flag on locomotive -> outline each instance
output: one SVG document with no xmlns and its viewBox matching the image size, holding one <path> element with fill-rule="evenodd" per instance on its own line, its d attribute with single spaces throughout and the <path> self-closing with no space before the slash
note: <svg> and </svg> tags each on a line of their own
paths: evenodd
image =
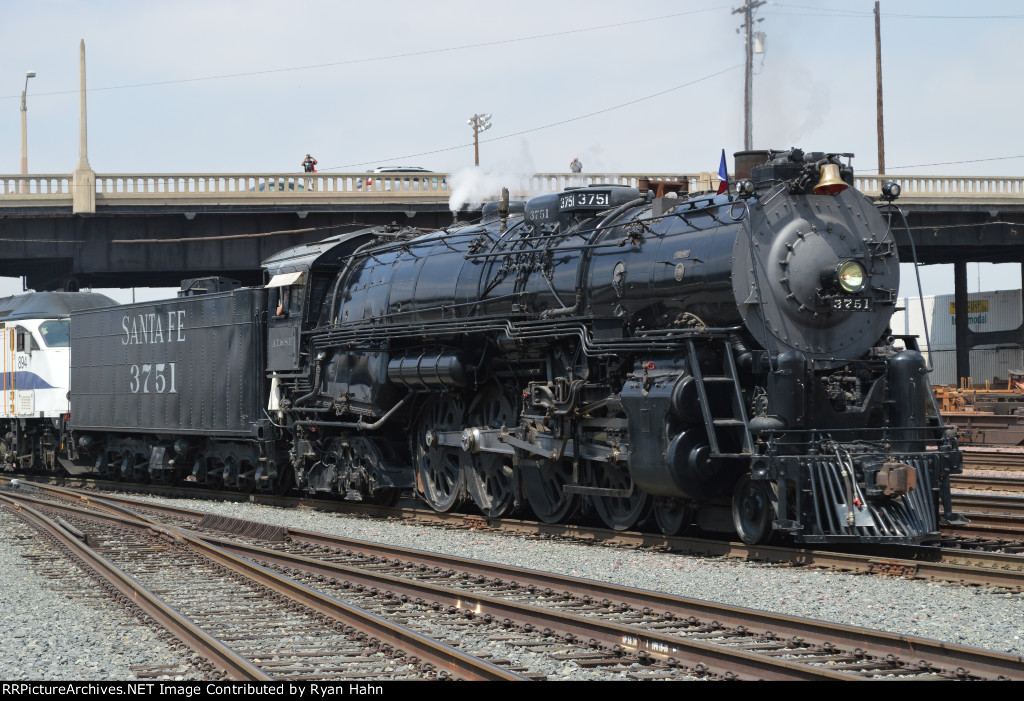
<svg viewBox="0 0 1024 701">
<path fill-rule="evenodd" d="M 721 181 L 718 189 L 717 194 L 722 194 L 727 192 L 729 188 L 728 175 L 725 152 L 723 148 L 718 175 L 718 179 Z"/>
</svg>

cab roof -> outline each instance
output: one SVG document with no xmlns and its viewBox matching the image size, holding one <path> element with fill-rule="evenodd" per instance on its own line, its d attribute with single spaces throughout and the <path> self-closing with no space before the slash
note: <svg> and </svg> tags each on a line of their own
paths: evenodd
<svg viewBox="0 0 1024 701">
<path fill-rule="evenodd" d="M 20 295 L 0 298 L 0 322 L 11 320 L 34 319 L 55 319 L 68 318 L 71 312 L 100 307 L 115 306 L 117 302 L 103 294 L 87 292 L 33 292 Z"/>
</svg>

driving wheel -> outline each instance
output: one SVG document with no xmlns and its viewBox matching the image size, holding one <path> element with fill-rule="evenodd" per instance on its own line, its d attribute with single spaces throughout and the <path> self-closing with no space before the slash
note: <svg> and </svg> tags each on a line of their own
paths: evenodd
<svg viewBox="0 0 1024 701">
<path fill-rule="evenodd" d="M 438 440 L 438 433 L 461 431 L 464 425 L 464 411 L 461 399 L 457 396 L 441 395 L 430 398 L 415 420 L 412 433 L 413 455 L 417 472 L 417 486 L 430 507 L 439 512 L 449 511 L 461 498 L 463 482 L 460 460 L 462 449 L 456 446 L 441 445 Z"/>
<path fill-rule="evenodd" d="M 603 489 L 616 490 L 620 494 L 612 495 L 592 495 L 592 500 L 598 515 L 608 528 L 619 531 L 629 529 L 647 515 L 652 502 L 652 496 L 636 487 L 626 469 L 595 461 L 586 461 L 585 466 L 585 483 Z"/>
<path fill-rule="evenodd" d="M 520 476 L 524 495 L 534 514 L 542 521 L 549 523 L 563 522 L 569 519 L 578 511 L 581 501 L 579 494 L 568 493 L 564 489 L 565 485 L 573 483 L 572 465 L 565 461 L 542 460 L 522 458 L 519 461 Z"/>
<path fill-rule="evenodd" d="M 514 505 L 514 479 L 513 456 L 509 454 L 480 452 L 469 454 L 468 464 L 464 474 L 469 492 L 480 511 L 489 518 L 499 518 L 509 513 Z M 497 429 L 515 424 L 515 414 L 510 401 L 496 388 L 488 388 L 473 401 L 468 411 L 468 426 L 489 429 Z"/>
</svg>

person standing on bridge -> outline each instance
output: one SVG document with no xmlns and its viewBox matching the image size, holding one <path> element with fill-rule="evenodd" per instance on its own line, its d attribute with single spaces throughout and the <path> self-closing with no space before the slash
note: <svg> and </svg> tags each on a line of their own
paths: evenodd
<svg viewBox="0 0 1024 701">
<path fill-rule="evenodd" d="M 302 163 L 305 173 L 316 173 L 315 165 L 319 162 L 308 153 Z M 308 185 L 310 190 L 315 190 L 315 182 L 310 178 Z"/>
<path fill-rule="evenodd" d="M 570 169 L 572 173 L 582 173 L 582 164 L 577 155 L 573 160 L 570 165 Z"/>
</svg>

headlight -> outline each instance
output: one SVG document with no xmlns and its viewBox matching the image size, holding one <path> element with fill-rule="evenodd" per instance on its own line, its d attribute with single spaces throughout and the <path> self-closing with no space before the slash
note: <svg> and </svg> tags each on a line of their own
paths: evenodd
<svg viewBox="0 0 1024 701">
<path fill-rule="evenodd" d="M 862 265 L 858 261 L 849 260 L 841 264 L 837 271 L 837 280 L 843 291 L 850 293 L 855 293 L 860 291 L 863 287 L 865 283 L 865 271 Z"/>
</svg>

